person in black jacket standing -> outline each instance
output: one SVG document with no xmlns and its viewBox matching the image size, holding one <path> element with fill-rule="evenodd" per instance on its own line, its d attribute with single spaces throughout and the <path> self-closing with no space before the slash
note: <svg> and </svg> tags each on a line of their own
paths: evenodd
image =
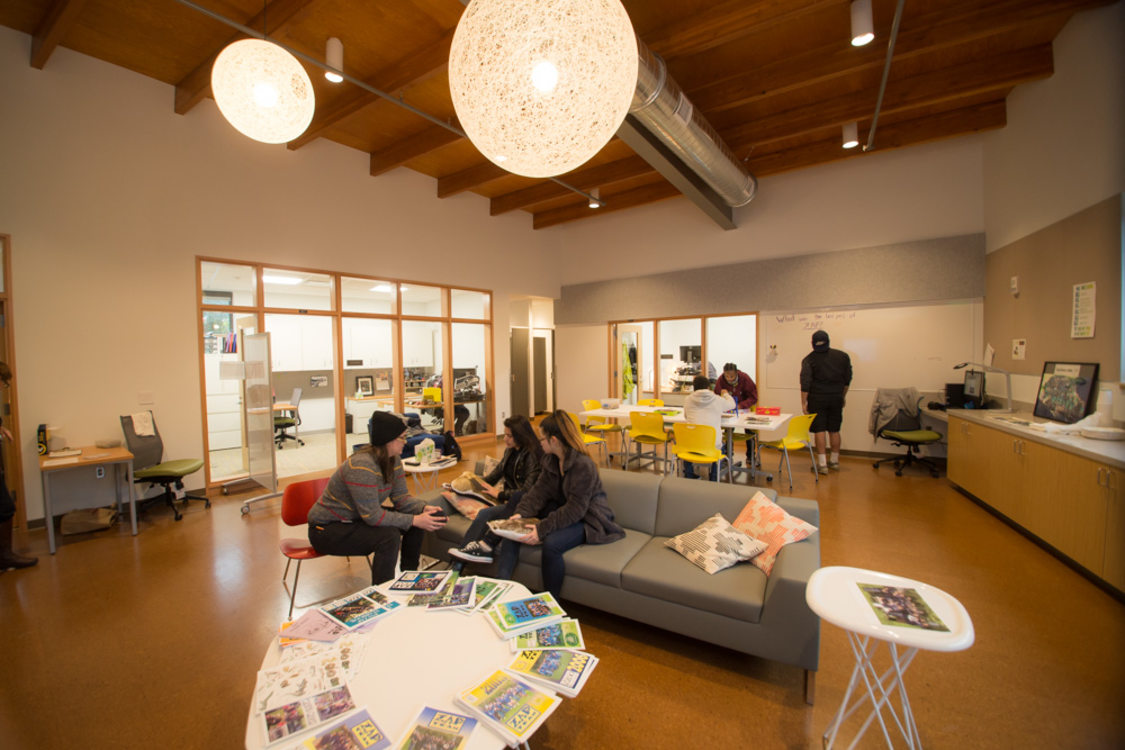
<svg viewBox="0 0 1125 750">
<path fill-rule="evenodd" d="M 802 360 L 800 378 L 802 409 L 803 414 L 815 413 L 816 417 L 809 428 L 813 434 L 818 463 L 817 472 L 827 474 L 829 469 L 838 470 L 841 439 L 842 412 L 852 377 L 852 368 L 849 355 L 842 351 L 830 348 L 829 334 L 819 329 L 812 336 L 813 351 Z M 831 451 L 830 457 L 826 457 L 825 432 Z"/>
<path fill-rule="evenodd" d="M 0 461 L 0 570 L 24 568 L 36 565 L 38 558 L 19 555 L 12 550 L 12 538 L 13 520 L 16 508 L 12 497 L 7 487 L 2 459 Z M 0 362 L 0 382 L 5 389 L 9 386 L 12 375 L 10 368 L 6 363 Z M 14 439 L 11 432 L 0 423 L 0 436 L 10 442 Z"/>
</svg>

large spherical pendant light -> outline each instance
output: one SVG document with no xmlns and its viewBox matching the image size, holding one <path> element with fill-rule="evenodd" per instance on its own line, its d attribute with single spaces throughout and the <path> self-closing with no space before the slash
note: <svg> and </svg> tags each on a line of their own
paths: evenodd
<svg viewBox="0 0 1125 750">
<path fill-rule="evenodd" d="M 462 15 L 453 38 L 448 68 L 452 100 L 460 122 L 471 142 L 491 161 L 511 172 L 530 177 L 547 177 L 569 172 L 594 156 L 614 135 L 628 111 L 636 85 L 638 70 L 637 40 L 627 14 L 618 0 L 472 0 Z"/>
<path fill-rule="evenodd" d="M 289 142 L 305 131 L 311 121 L 315 107 L 314 92 L 308 74 L 294 56 L 275 44 L 260 39 L 245 39 L 230 44 L 218 55 L 213 66 L 211 81 L 213 95 L 222 114 L 238 131 L 255 140 L 272 144 Z"/>
</svg>

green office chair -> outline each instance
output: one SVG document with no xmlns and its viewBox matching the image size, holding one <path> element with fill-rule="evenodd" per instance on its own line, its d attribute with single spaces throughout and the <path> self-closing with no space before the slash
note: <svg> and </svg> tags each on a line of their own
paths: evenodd
<svg viewBox="0 0 1125 750">
<path fill-rule="evenodd" d="M 873 468 L 878 469 L 881 463 L 893 461 L 896 476 L 902 476 L 903 469 L 914 464 L 922 465 L 928 468 L 932 477 L 938 478 L 940 470 L 938 465 L 928 458 L 919 454 L 919 446 L 935 443 L 942 439 L 942 434 L 932 430 L 922 429 L 920 415 L 911 416 L 900 409 L 888 423 L 879 429 L 876 437 L 892 441 L 892 445 L 906 448 L 907 452 L 892 459 L 882 459 L 873 463 Z"/>
<path fill-rule="evenodd" d="M 183 490 L 183 478 L 199 470 L 203 465 L 203 459 L 179 459 L 162 462 L 163 452 L 163 443 L 153 418 L 152 423 L 152 435 L 138 435 L 134 427 L 132 415 L 122 415 L 120 419 L 128 450 L 134 455 L 134 484 L 161 485 L 164 489 L 164 493 L 139 504 L 141 511 L 156 502 L 164 501 L 173 511 L 176 521 L 180 521 L 183 517 L 175 505 L 176 494 L 173 488 Z M 204 501 L 207 508 L 211 506 L 209 498 L 205 496 L 183 494 L 184 506 L 191 499 Z"/>
<path fill-rule="evenodd" d="M 278 449 L 283 449 L 285 440 L 294 440 L 298 446 L 304 446 L 304 441 L 296 434 L 290 434 L 288 431 L 291 427 L 296 433 L 297 427 L 301 422 L 299 412 L 299 405 L 302 394 L 302 388 L 295 387 L 288 402 L 293 408 L 285 411 L 274 417 L 275 443 Z"/>
</svg>

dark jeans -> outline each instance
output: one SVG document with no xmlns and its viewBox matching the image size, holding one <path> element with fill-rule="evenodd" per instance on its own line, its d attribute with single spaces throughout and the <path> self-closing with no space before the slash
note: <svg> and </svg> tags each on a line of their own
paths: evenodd
<svg viewBox="0 0 1125 750">
<path fill-rule="evenodd" d="M 694 479 L 698 477 L 695 471 L 695 464 L 688 462 L 684 462 L 684 476 L 687 478 Z M 712 481 L 716 480 L 718 469 L 718 462 L 709 464 L 709 469 L 708 478 Z"/>
<path fill-rule="evenodd" d="M 486 539 L 491 546 L 495 547 L 496 536 L 489 531 L 487 523 L 492 520 L 509 518 L 514 512 L 519 500 L 523 497 L 523 492 L 516 492 L 503 504 L 482 509 L 471 523 L 463 538 L 462 545 L 466 545 L 471 542 Z"/>
<path fill-rule="evenodd" d="M 6 479 L 1 467 L 0 470 L 0 523 L 4 523 L 12 519 L 15 513 L 15 503 L 6 485 Z"/>
<path fill-rule="evenodd" d="M 563 556 L 565 552 L 585 542 L 585 529 L 583 521 L 554 531 L 541 541 L 541 562 L 544 587 L 557 599 L 560 597 L 562 583 L 565 576 L 565 562 Z M 509 540 L 503 540 L 499 548 L 498 571 L 497 577 L 501 579 L 510 579 L 517 563 L 522 544 Z"/>
<path fill-rule="evenodd" d="M 308 533 L 311 544 L 319 552 L 326 555 L 372 557 L 372 584 L 376 585 L 391 580 L 395 577 L 395 566 L 401 552 L 401 570 L 417 570 L 420 563 L 420 552 L 425 533 L 416 526 L 405 532 L 393 526 L 371 526 L 362 522 L 347 523 L 335 522 L 324 524 L 310 524 Z"/>
</svg>

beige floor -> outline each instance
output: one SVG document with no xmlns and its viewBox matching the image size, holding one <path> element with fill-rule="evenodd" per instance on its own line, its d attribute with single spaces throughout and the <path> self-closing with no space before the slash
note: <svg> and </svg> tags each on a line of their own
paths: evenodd
<svg viewBox="0 0 1125 750">
<path fill-rule="evenodd" d="M 42 529 L 17 538 L 17 548 L 41 555 L 37 568 L 0 574 L 0 629 L 6 639 L 0 677 L 0 749 L 9 750 L 68 748 L 240 748 L 256 668 L 287 607 L 277 540 L 294 532 L 281 524 L 275 500 L 241 518 L 238 505 L 246 494 L 216 497 L 210 511 L 194 503 L 176 524 L 166 509 L 152 509 L 134 538 L 121 528 L 80 537 L 64 537 L 57 555 L 49 557 Z M 956 595 L 972 614 L 978 639 L 970 650 L 956 654 L 920 653 L 906 678 L 926 748 L 1125 748 L 1125 606 L 950 487 L 922 473 L 900 478 L 859 458 L 844 458 L 842 469 L 814 483 L 805 460 L 796 459 L 796 496 L 817 498 L 822 510 L 822 562 L 875 568 L 925 580 Z M 570 604 L 601 663 L 580 697 L 565 702 L 531 742 L 532 748 L 815 748 L 842 695 L 853 661 L 843 632 L 825 624 L 815 707 L 802 702 L 800 670 L 750 657 Z M 361 586 L 367 577 L 363 561 L 312 560 L 301 573 L 300 605 Z M 883 746 L 878 731 L 859 744 L 866 749 Z M 378 644 L 390 648 L 414 648 L 418 644 Z M 425 680 L 421 673 L 388 678 Z"/>
<path fill-rule="evenodd" d="M 278 478 L 282 479 L 299 475 L 331 470 L 337 464 L 335 435 L 331 432 L 319 432 L 315 433 L 301 433 L 300 438 L 305 445 L 298 445 L 292 441 L 287 441 L 282 449 L 275 449 Z M 217 481 L 245 473 L 241 448 L 210 451 L 211 476 Z M 366 434 L 348 435 L 348 444 L 367 442 Z"/>
</svg>

